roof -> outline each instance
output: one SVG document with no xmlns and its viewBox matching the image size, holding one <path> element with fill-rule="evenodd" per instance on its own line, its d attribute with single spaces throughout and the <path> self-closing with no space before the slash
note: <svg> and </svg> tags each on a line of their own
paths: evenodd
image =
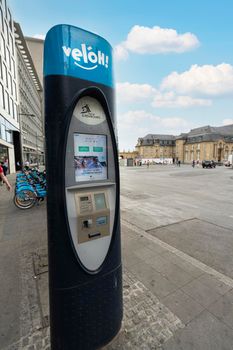
<svg viewBox="0 0 233 350">
<path fill-rule="evenodd" d="M 233 142 L 233 124 L 224 126 L 216 127 L 208 125 L 192 129 L 187 133 L 182 133 L 178 136 L 162 134 L 148 134 L 143 137 L 138 139 L 138 145 L 153 145 L 155 141 L 172 141 L 184 139 L 187 143 L 191 143 L 207 141 L 217 141 L 223 139 L 229 142 Z"/>
<path fill-rule="evenodd" d="M 207 134 L 211 134 L 213 133 L 223 135 L 232 135 L 233 137 L 233 124 L 231 124 L 229 125 L 217 127 L 209 126 L 209 125 L 193 129 L 188 133 L 189 136 L 202 135 Z"/>
<path fill-rule="evenodd" d="M 171 135 L 159 134 L 150 134 L 146 135 L 144 138 L 143 136 L 143 140 L 148 140 L 146 139 L 155 140 L 175 140 L 175 136 Z"/>
</svg>

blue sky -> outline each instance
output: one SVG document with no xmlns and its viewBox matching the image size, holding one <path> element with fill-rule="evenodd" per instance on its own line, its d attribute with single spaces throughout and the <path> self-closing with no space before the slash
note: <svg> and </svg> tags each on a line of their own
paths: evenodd
<svg viewBox="0 0 233 350">
<path fill-rule="evenodd" d="M 117 89 L 117 111 L 119 142 L 119 150 L 133 150 L 138 138 L 150 133 L 178 134 L 199 126 L 208 124 L 216 126 L 233 123 L 233 28 L 232 24 L 233 2 L 229 0 L 189 0 L 137 1 L 127 0 L 123 2 L 114 0 L 110 1 L 101 0 L 60 2 L 52 0 L 41 0 L 37 2 L 29 0 L 8 0 L 14 19 L 20 23 L 25 35 L 29 36 L 44 35 L 54 24 L 65 23 L 74 25 L 96 33 L 106 38 L 115 49 L 115 77 Z"/>
</svg>

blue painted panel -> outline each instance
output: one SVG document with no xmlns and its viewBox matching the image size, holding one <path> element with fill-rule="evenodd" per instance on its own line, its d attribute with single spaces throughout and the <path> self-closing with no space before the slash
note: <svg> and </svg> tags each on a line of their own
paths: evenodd
<svg viewBox="0 0 233 350">
<path fill-rule="evenodd" d="M 45 40 L 44 53 L 44 76 L 53 75 L 62 75 L 75 77 L 103 84 L 109 86 L 113 87 L 113 76 L 112 72 L 113 68 L 112 61 L 112 47 L 105 39 L 95 34 L 73 26 L 67 25 L 57 25 L 48 32 Z"/>
</svg>

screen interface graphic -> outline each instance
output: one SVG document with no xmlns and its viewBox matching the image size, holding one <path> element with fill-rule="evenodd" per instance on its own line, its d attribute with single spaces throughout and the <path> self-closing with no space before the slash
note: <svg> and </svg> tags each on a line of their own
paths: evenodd
<svg viewBox="0 0 233 350">
<path fill-rule="evenodd" d="M 75 182 L 80 182 L 98 180 L 103 180 L 107 179 L 107 136 L 105 135 L 84 134 L 78 133 L 74 133 L 74 156 L 75 178 Z"/>
</svg>

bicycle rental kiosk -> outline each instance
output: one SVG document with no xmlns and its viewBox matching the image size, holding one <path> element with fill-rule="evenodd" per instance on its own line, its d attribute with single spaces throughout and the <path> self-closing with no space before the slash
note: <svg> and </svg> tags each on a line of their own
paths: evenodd
<svg viewBox="0 0 233 350">
<path fill-rule="evenodd" d="M 120 239 L 119 194 L 119 173 L 116 137 L 116 126 L 114 116 L 114 90 L 112 70 L 112 48 L 106 40 L 94 34 L 73 26 L 65 25 L 57 25 L 50 30 L 45 38 L 44 58 L 45 122 L 46 144 L 46 164 L 48 191 L 47 213 L 48 219 L 48 238 L 51 346 L 52 350 L 97 349 L 110 342 L 120 330 L 123 312 L 122 297 L 122 277 Z"/>
</svg>

